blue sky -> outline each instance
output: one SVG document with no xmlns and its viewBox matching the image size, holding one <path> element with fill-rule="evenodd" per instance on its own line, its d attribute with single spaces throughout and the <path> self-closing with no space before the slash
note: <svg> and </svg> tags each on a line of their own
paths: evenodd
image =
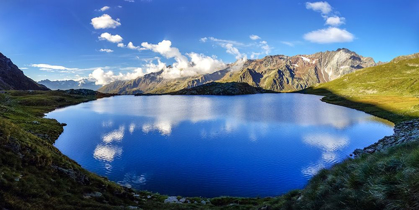
<svg viewBox="0 0 419 210">
<path fill-rule="evenodd" d="M 283 54 L 287 55 L 308 54 L 345 47 L 361 55 L 373 57 L 377 61 L 388 61 L 397 56 L 419 52 L 419 0 L 378 0 L 374 1 L 348 0 L 312 1 L 278 0 L 175 0 L 91 0 L 87 1 L 75 0 L 48 1 L 44 0 L 0 0 L 0 51 L 7 56 L 29 76 L 35 80 L 48 79 L 54 80 L 88 78 L 102 85 L 118 79 L 130 79 L 169 65 L 175 66 L 167 74 L 172 77 L 178 77 L 180 68 L 184 75 L 209 72 L 240 59 L 261 58 L 267 55 Z M 191 66 L 189 62 L 194 62 L 196 66 Z"/>
</svg>

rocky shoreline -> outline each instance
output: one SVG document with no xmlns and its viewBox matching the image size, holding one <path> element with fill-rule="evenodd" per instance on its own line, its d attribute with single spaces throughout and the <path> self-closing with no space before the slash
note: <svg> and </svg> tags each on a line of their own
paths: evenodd
<svg viewBox="0 0 419 210">
<path fill-rule="evenodd" d="M 356 149 L 353 153 L 355 158 L 360 156 L 364 154 L 370 154 L 382 151 L 394 146 L 404 143 L 410 142 L 419 141 L 419 119 L 413 119 L 415 120 L 405 121 L 397 124 L 394 129 L 394 134 L 390 136 L 387 136 L 381 139 L 377 142 L 363 149 Z"/>
</svg>

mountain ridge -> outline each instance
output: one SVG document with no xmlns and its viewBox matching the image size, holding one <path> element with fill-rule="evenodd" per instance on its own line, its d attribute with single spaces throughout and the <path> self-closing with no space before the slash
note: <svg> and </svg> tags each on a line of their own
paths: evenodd
<svg viewBox="0 0 419 210">
<path fill-rule="evenodd" d="M 359 69 L 376 65 L 375 61 L 371 58 L 361 56 L 356 53 L 345 48 L 340 48 L 335 51 L 320 52 L 309 55 L 297 55 L 293 56 L 279 55 L 270 55 L 260 59 L 248 60 L 243 63 L 237 62 L 230 64 L 226 68 L 208 74 L 172 79 L 165 79 L 161 71 L 148 74 L 133 80 L 113 82 L 98 89 L 98 92 L 120 94 L 160 94 L 174 92 L 182 89 L 189 88 L 212 82 L 244 82 L 252 86 L 279 92 L 286 92 L 300 90 L 321 83 L 328 82 Z"/>
<path fill-rule="evenodd" d="M 97 85 L 96 86 L 95 82 L 84 79 L 78 81 L 74 80 L 60 80 L 52 81 L 48 79 L 38 81 L 38 83 L 47 87 L 52 90 L 60 90 L 79 89 L 87 89 L 96 90 L 103 86 Z"/>
<path fill-rule="evenodd" d="M 170 95 L 242 95 L 262 93 L 274 93 L 274 91 L 266 90 L 259 87 L 255 87 L 250 85 L 246 83 L 233 82 L 223 83 L 214 82 L 210 82 L 205 84 L 190 88 L 186 88 L 172 93 L 167 93 Z"/>
<path fill-rule="evenodd" d="M 0 90 L 49 90 L 48 88 L 43 85 L 41 85 L 36 82 L 25 75 L 22 70 L 21 70 L 12 62 L 10 58 L 7 57 L 0 52 Z"/>
</svg>

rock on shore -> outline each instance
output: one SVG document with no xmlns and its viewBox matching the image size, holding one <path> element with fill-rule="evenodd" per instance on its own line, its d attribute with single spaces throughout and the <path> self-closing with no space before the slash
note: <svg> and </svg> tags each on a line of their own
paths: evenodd
<svg viewBox="0 0 419 210">
<path fill-rule="evenodd" d="M 404 143 L 408 142 L 419 141 L 419 119 L 413 119 L 415 120 L 405 121 L 400 123 L 395 126 L 393 135 L 384 137 L 377 142 L 363 149 L 356 149 L 353 153 L 356 158 L 363 154 L 373 154 L 371 153 L 382 151 L 394 146 Z"/>
</svg>

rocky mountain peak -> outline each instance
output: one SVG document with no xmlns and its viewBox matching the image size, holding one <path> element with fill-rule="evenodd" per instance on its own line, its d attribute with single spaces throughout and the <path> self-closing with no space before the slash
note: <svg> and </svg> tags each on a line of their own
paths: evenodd
<svg viewBox="0 0 419 210">
<path fill-rule="evenodd" d="M 23 71 L 22 71 L 7 57 L 1 53 L 0 54 L 0 89 L 11 90 L 49 90 L 46 87 L 37 83 L 31 79 L 24 75 Z"/>
<path fill-rule="evenodd" d="M 344 48 L 339 48 L 335 51 L 342 51 L 346 53 L 353 53 L 353 51 L 348 50 L 350 49 Z"/>
<path fill-rule="evenodd" d="M 361 56 L 351 50 L 344 48 L 340 48 L 335 51 L 329 51 L 306 55 L 297 55 L 293 56 L 279 55 L 269 55 L 259 59 L 252 59 L 246 60 L 240 59 L 233 63 L 228 65 L 226 69 L 203 75 L 173 79 L 164 79 L 161 75 L 163 71 L 148 74 L 133 81 L 121 82 L 114 82 L 98 90 L 109 93 L 123 93 L 127 94 L 136 93 L 161 93 L 177 91 L 181 89 L 194 87 L 212 82 L 243 82 L 255 87 L 260 87 L 268 90 L 279 91 L 291 91 L 300 90 L 316 84 L 327 82 L 335 79 L 359 69 L 376 65 L 372 58 Z"/>
</svg>

